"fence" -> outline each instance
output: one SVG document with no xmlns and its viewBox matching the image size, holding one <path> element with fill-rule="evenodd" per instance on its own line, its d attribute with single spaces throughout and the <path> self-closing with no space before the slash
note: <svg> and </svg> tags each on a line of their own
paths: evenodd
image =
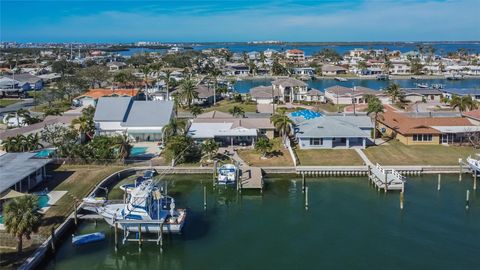
<svg viewBox="0 0 480 270">
<path fill-rule="evenodd" d="M 287 141 L 286 139 L 285 144 L 287 147 L 293 162 L 293 163 L 295 167 L 299 164 L 299 162 L 298 158 L 296 154 L 293 150 L 291 146 L 290 138 L 289 140 L 287 137 Z"/>
</svg>

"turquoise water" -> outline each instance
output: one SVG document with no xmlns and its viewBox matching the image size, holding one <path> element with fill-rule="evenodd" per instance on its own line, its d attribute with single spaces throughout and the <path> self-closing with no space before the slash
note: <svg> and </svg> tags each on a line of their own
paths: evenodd
<svg viewBox="0 0 480 270">
<path fill-rule="evenodd" d="M 148 148 L 149 147 L 133 147 L 130 151 L 130 156 L 136 156 L 145 154 Z"/>
<path fill-rule="evenodd" d="M 408 88 L 416 87 L 416 83 L 425 83 L 430 85 L 435 84 L 443 84 L 447 90 L 452 88 L 459 89 L 465 88 L 478 89 L 480 94 L 480 79 L 467 79 L 454 81 L 443 79 L 413 80 L 392 80 L 386 81 L 359 79 L 350 79 L 345 82 L 337 81 L 333 79 L 322 79 L 320 80 L 310 80 L 305 82 L 309 85 L 309 87 L 323 91 L 327 88 L 335 85 L 339 85 L 347 87 L 358 86 L 367 87 L 375 90 L 384 89 L 391 83 L 398 83 L 401 87 Z M 251 88 L 262 85 L 271 85 L 271 79 L 259 79 L 257 80 L 247 80 L 237 81 L 234 86 L 235 90 L 240 93 L 248 93 Z"/>
<path fill-rule="evenodd" d="M 140 254 L 136 243 L 120 245 L 118 253 L 114 251 L 113 230 L 101 221 L 96 228 L 93 222 L 82 223 L 76 233 L 104 231 L 107 237 L 106 241 L 78 248 L 72 246 L 70 237 L 58 248 L 58 252 L 44 268 L 49 269 L 263 269 L 472 269 L 478 268 L 478 253 L 480 249 L 480 191 L 471 194 L 471 205 L 469 211 L 465 211 L 465 192 L 473 186 L 468 176 L 460 183 L 455 175 L 443 175 L 442 188 L 438 192 L 436 176 L 410 177 L 406 190 L 404 211 L 399 210 L 399 192 L 380 193 L 370 186 L 365 178 L 328 178 L 308 179 L 310 208 L 305 211 L 300 179 L 268 179 L 266 189 L 262 195 L 249 192 L 239 196 L 234 192 L 212 191 L 210 176 L 177 176 L 182 179 L 195 177 L 196 180 L 178 181 L 170 184 L 169 192 L 177 198 L 177 207 L 188 207 L 188 219 L 182 235 L 165 238 L 163 253 L 155 243 L 145 243 Z M 207 184 L 208 193 L 207 198 L 208 210 L 203 212 L 203 185 L 201 179 Z"/>
<path fill-rule="evenodd" d="M 46 158 L 51 157 L 51 155 L 56 151 L 53 149 L 44 149 L 42 150 L 37 152 L 37 154 L 33 157 L 38 158 Z"/>
<path fill-rule="evenodd" d="M 50 198 L 49 197 L 48 195 L 39 195 L 38 198 L 38 204 L 39 208 L 42 208 L 48 206 L 48 202 Z M 0 224 L 3 224 L 3 215 L 0 215 Z"/>
</svg>

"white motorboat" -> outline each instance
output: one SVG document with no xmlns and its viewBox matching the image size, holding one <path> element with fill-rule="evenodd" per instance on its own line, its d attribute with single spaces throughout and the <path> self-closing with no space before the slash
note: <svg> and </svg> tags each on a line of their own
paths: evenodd
<svg viewBox="0 0 480 270">
<path fill-rule="evenodd" d="M 429 86 L 427 83 L 418 83 L 415 85 L 419 88 L 425 89 L 430 87 Z"/>
<path fill-rule="evenodd" d="M 473 158 L 470 155 L 466 160 L 468 165 L 472 170 L 473 171 L 480 172 L 480 160 Z"/>
<path fill-rule="evenodd" d="M 237 174 L 237 168 L 235 165 L 231 164 L 225 164 L 221 166 L 217 169 L 218 174 L 217 178 L 218 184 L 233 184 L 236 182 Z"/>
<path fill-rule="evenodd" d="M 159 188 L 154 184 L 153 180 L 149 179 L 142 182 L 133 188 L 128 190 L 125 203 L 112 203 L 108 201 L 101 206 L 94 208 L 95 212 L 102 216 L 109 225 L 114 226 L 118 223 L 118 228 L 130 232 L 138 232 L 140 227 L 142 232 L 149 233 L 158 233 L 162 231 L 165 233 L 180 233 L 184 225 L 186 217 L 186 209 L 176 209 L 174 200 L 172 197 L 162 194 Z"/>
</svg>

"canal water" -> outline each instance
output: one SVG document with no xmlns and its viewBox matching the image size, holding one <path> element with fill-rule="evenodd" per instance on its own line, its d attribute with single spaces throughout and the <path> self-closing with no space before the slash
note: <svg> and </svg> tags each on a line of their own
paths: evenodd
<svg viewBox="0 0 480 270">
<path fill-rule="evenodd" d="M 210 176 L 200 176 L 180 176 L 181 180 L 170 183 L 169 193 L 177 198 L 177 207 L 188 207 L 188 219 L 182 235 L 165 239 L 163 252 L 155 243 L 144 244 L 140 253 L 136 242 L 120 245 L 117 254 L 114 249 L 113 230 L 104 223 L 82 222 L 76 233 L 103 231 L 108 235 L 106 241 L 80 247 L 72 247 L 70 237 L 58 248 L 57 253 L 44 268 L 51 269 L 275 269 L 477 269 L 479 264 L 480 240 L 480 191 L 471 194 L 470 210 L 465 210 L 465 195 L 467 189 L 472 189 L 472 179 L 466 176 L 460 183 L 457 175 L 443 175 L 441 190 L 437 192 L 437 176 L 411 177 L 407 183 L 404 210 L 399 210 L 399 192 L 386 194 L 377 191 L 369 185 L 365 177 L 307 179 L 309 188 L 309 210 L 305 211 L 300 179 L 289 177 L 269 178 L 263 195 L 249 192 L 239 196 L 234 192 L 212 190 Z M 208 210 L 203 212 L 203 183 L 207 183 L 208 195 Z M 185 180 L 194 177 L 198 179 Z"/>
<path fill-rule="evenodd" d="M 454 81 L 443 79 L 434 79 L 416 80 L 406 79 L 385 81 L 368 79 L 350 79 L 346 82 L 342 82 L 331 79 L 310 80 L 305 82 L 309 85 L 309 87 L 323 91 L 327 88 L 336 85 L 348 87 L 358 86 L 367 87 L 375 90 L 384 89 L 390 84 L 395 83 L 399 84 L 403 88 L 414 88 L 418 83 L 431 85 L 436 84 L 442 84 L 445 89 L 463 89 L 465 88 L 477 90 L 480 95 L 480 79 L 476 78 L 468 79 Z M 253 80 L 247 80 L 237 81 L 234 85 L 235 90 L 240 93 L 248 93 L 251 88 L 262 85 L 267 86 L 271 85 L 271 79 L 257 79 Z"/>
</svg>

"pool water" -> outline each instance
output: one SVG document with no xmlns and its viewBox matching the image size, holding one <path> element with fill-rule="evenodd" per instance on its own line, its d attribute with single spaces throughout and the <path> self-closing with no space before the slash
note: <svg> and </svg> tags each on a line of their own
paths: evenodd
<svg viewBox="0 0 480 270">
<path fill-rule="evenodd" d="M 145 154 L 147 151 L 148 147 L 133 147 L 130 151 L 130 156 L 136 156 Z"/>
<path fill-rule="evenodd" d="M 407 182 L 404 211 L 399 208 L 399 192 L 378 192 L 370 185 L 365 177 L 307 178 L 309 194 L 309 209 L 305 211 L 301 180 L 295 177 L 267 178 L 264 194 L 248 192 L 237 193 L 225 188 L 212 190 L 211 175 L 178 175 L 169 185 L 169 194 L 175 197 L 177 208 L 188 207 L 188 215 L 182 236 L 166 236 L 163 251 L 154 243 L 145 243 L 140 253 L 137 243 L 120 244 L 117 253 L 114 247 L 114 231 L 104 222 L 82 222 L 74 234 L 105 232 L 107 240 L 78 248 L 71 245 L 71 237 L 67 237 L 52 258 L 43 268 L 50 269 L 164 269 L 174 270 L 187 269 L 351 269 L 437 269 L 477 269 L 480 246 L 480 190 L 472 192 L 472 178 L 466 176 L 460 183 L 457 175 L 442 175 L 441 190 L 437 191 L 437 176 L 410 177 Z M 470 190 L 470 210 L 465 210 L 465 193 Z M 207 211 L 203 210 L 204 184 L 207 188 Z"/>
<path fill-rule="evenodd" d="M 44 149 L 36 153 L 35 158 L 47 158 L 51 157 L 51 155 L 56 151 L 53 149 Z"/>
</svg>

